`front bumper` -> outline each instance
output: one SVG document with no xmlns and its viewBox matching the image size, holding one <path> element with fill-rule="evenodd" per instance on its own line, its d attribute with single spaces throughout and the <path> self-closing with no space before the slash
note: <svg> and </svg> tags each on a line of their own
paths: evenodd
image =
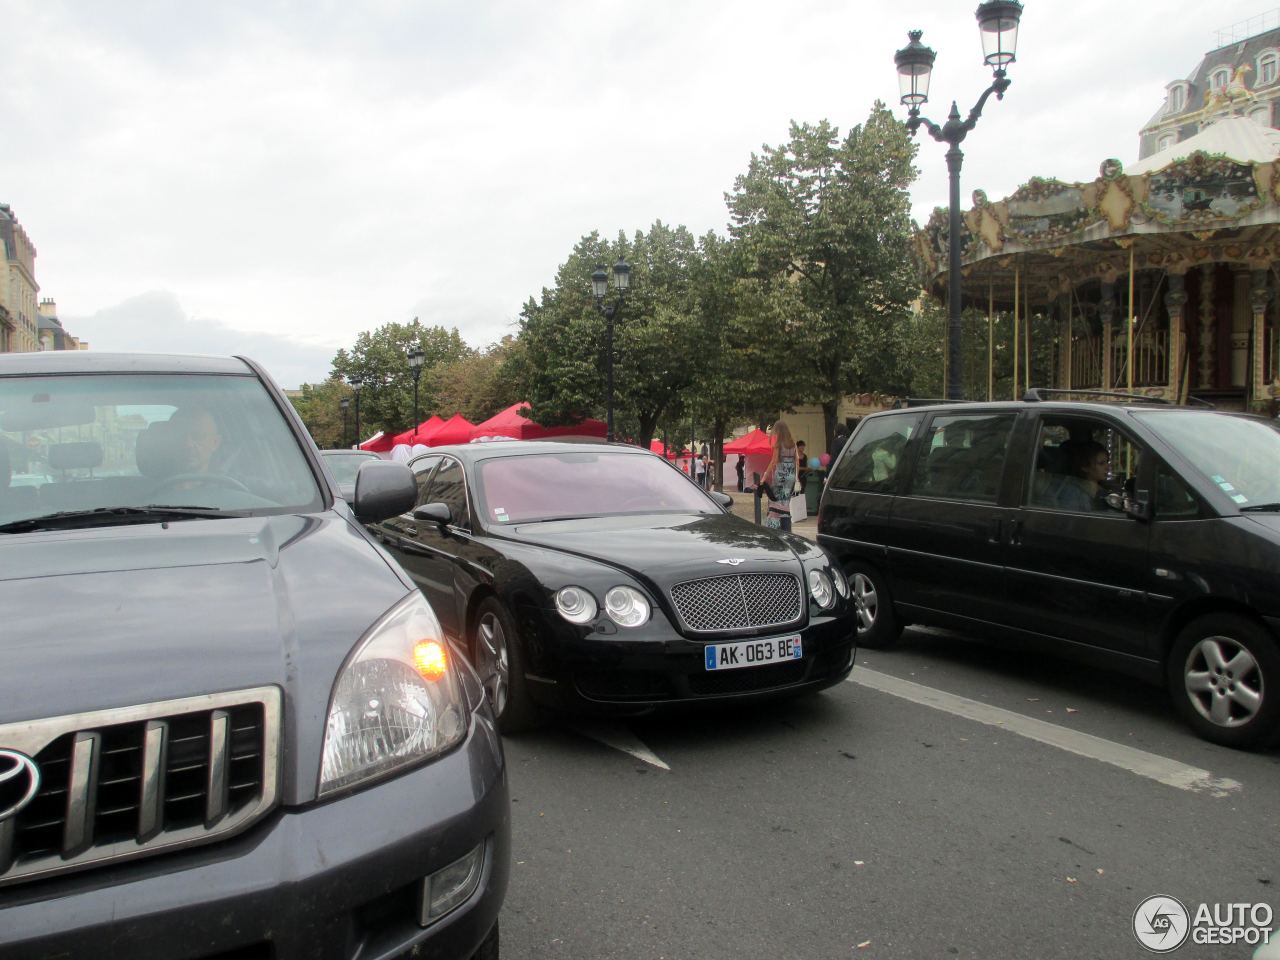
<svg viewBox="0 0 1280 960">
<path fill-rule="evenodd" d="M 594 631 L 584 635 L 554 616 L 538 617 L 542 631 L 533 647 L 537 652 L 526 674 L 528 692 L 542 706 L 572 711 L 616 715 L 645 713 L 666 705 L 763 698 L 825 688 L 847 678 L 853 664 L 855 632 L 847 603 L 842 601 L 830 612 L 811 614 L 804 628 L 776 631 L 760 636 L 722 636 L 691 641 L 668 626 L 658 637 L 630 638 L 622 630 L 606 636 Z M 802 660 L 729 670 L 707 671 L 704 656 L 707 644 L 782 637 L 799 634 L 804 652 Z M 522 639 L 530 637 L 528 618 L 521 628 Z"/>
<path fill-rule="evenodd" d="M 510 866 L 510 808 L 500 739 L 485 713 L 477 713 L 466 741 L 449 754 L 412 771 L 322 804 L 280 809 L 246 833 L 231 840 L 0 891 L 0 959 L 43 958 L 109 960 L 192 960 L 211 956 L 279 960 L 386 960 L 416 948 L 419 958 L 469 958 L 494 925 L 505 894 Z M 460 858 L 481 843 L 485 848 L 483 869 L 474 894 L 425 930 L 418 923 L 422 878 Z"/>
</svg>

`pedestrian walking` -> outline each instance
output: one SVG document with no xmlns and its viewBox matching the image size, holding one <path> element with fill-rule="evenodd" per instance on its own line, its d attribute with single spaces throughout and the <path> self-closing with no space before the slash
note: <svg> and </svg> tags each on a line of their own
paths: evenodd
<svg viewBox="0 0 1280 960">
<path fill-rule="evenodd" d="M 791 527 L 790 501 L 797 491 L 797 448 L 786 421 L 778 420 L 771 429 L 771 456 L 761 481 L 767 492 L 769 501 L 765 526 L 789 532 Z"/>
<path fill-rule="evenodd" d="M 737 481 L 737 488 L 738 492 L 745 492 L 745 456 L 739 453 L 735 469 Z"/>
</svg>

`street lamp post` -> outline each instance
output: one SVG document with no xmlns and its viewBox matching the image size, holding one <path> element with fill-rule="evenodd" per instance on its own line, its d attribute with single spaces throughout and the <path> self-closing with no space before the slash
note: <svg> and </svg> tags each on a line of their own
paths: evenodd
<svg viewBox="0 0 1280 960">
<path fill-rule="evenodd" d="M 1018 0 L 986 0 L 978 6 L 976 14 L 981 33 L 985 63 L 993 68 L 994 80 L 963 121 L 954 100 L 946 122 L 942 127 L 920 115 L 920 107 L 927 102 L 930 79 L 936 53 L 920 42 L 922 30 L 909 31 L 909 44 L 895 54 L 902 104 L 909 106 L 908 130 L 912 135 L 922 124 L 935 140 L 949 144 L 946 157 L 949 174 L 948 279 L 948 340 L 946 398 L 959 400 L 964 397 L 961 345 L 960 209 L 959 176 L 963 158 L 959 145 L 976 124 L 991 93 L 1001 100 L 1010 83 L 1005 68 L 1015 61 L 1017 37 L 1022 5 Z"/>
<path fill-rule="evenodd" d="M 418 422 L 419 383 L 426 353 L 418 346 L 413 346 L 406 351 L 407 358 L 414 385 L 413 418 L 412 426 L 415 442 L 417 438 L 416 433 Z"/>
<path fill-rule="evenodd" d="M 339 405 L 342 412 L 343 421 L 342 436 L 341 446 L 348 447 L 347 438 L 347 419 L 348 411 L 351 402 L 350 398 L 343 396 L 339 401 Z"/>
<path fill-rule="evenodd" d="M 613 267 L 614 282 L 618 297 L 607 304 L 605 298 L 608 292 L 608 275 L 603 264 L 597 266 L 591 277 L 593 295 L 600 311 L 606 320 L 606 363 L 607 399 L 606 406 L 607 442 L 615 440 L 613 415 L 614 401 L 614 352 L 613 345 L 614 319 L 629 287 L 630 266 L 620 257 Z"/>
<path fill-rule="evenodd" d="M 357 374 L 349 377 L 349 382 L 354 394 L 355 445 L 359 446 L 360 440 L 360 393 L 364 382 L 362 377 Z"/>
</svg>

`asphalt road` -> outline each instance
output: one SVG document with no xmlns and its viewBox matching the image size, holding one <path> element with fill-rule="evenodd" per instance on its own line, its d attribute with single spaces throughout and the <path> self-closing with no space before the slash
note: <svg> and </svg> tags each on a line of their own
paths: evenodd
<svg viewBox="0 0 1280 960">
<path fill-rule="evenodd" d="M 996 647 L 936 632 L 909 630 L 898 649 L 860 653 L 851 681 L 806 699 L 609 724 L 560 724 L 506 741 L 513 800 L 514 866 L 501 926 L 506 958 L 762 960 L 766 958 L 1132 958 L 1148 956 L 1132 934 L 1133 911 L 1146 896 L 1167 893 L 1188 904 L 1267 901 L 1280 915 L 1280 751 L 1246 754 L 1203 743 L 1178 724 L 1161 692 L 1106 673 L 1053 660 L 1014 655 Z M 1172 956 L 1249 958 L 1254 948 L 1186 944 Z"/>
</svg>

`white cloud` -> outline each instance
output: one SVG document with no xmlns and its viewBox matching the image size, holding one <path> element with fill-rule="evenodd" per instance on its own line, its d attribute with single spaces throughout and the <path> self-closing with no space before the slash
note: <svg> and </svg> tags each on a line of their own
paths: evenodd
<svg viewBox="0 0 1280 960">
<path fill-rule="evenodd" d="M 971 4 L 921 0 L 900 11 L 858 3 L 705 0 L 494 2 L 229 2 L 175 5 L 152 0 L 0 0 L 7 45 L 0 63 L 0 124 L 6 143 L 0 201 L 11 203 L 37 246 L 42 295 L 56 297 L 69 331 L 102 342 L 79 328 L 149 290 L 173 290 L 188 333 L 208 324 L 219 344 L 256 334 L 302 343 L 327 354 L 300 376 L 322 378 L 334 350 L 368 328 L 413 317 L 459 330 L 476 347 L 508 334 L 523 302 L 549 284 L 577 238 L 647 228 L 656 218 L 700 233 L 727 225 L 723 197 L 759 146 L 786 140 L 789 121 L 829 119 L 843 129 L 864 119 L 874 99 L 897 103 L 892 56 L 914 26 L 939 53 L 928 114 L 941 122 L 953 97 L 966 113 L 987 83 Z M 1027 1 L 1012 86 L 1003 102 L 992 101 L 964 148 L 963 200 L 978 186 L 997 199 L 1034 175 L 1090 180 L 1105 157 L 1136 160 L 1138 127 L 1161 105 L 1165 82 L 1188 72 L 1213 41 L 1212 30 L 1257 12 L 1242 0 L 1225 0 L 1210 11 L 1190 0 L 1166 0 L 1155 17 L 1150 4 Z M 923 135 L 913 209 L 920 220 L 947 199 L 945 148 Z M 145 324 L 122 347 L 152 349 Z"/>
</svg>

